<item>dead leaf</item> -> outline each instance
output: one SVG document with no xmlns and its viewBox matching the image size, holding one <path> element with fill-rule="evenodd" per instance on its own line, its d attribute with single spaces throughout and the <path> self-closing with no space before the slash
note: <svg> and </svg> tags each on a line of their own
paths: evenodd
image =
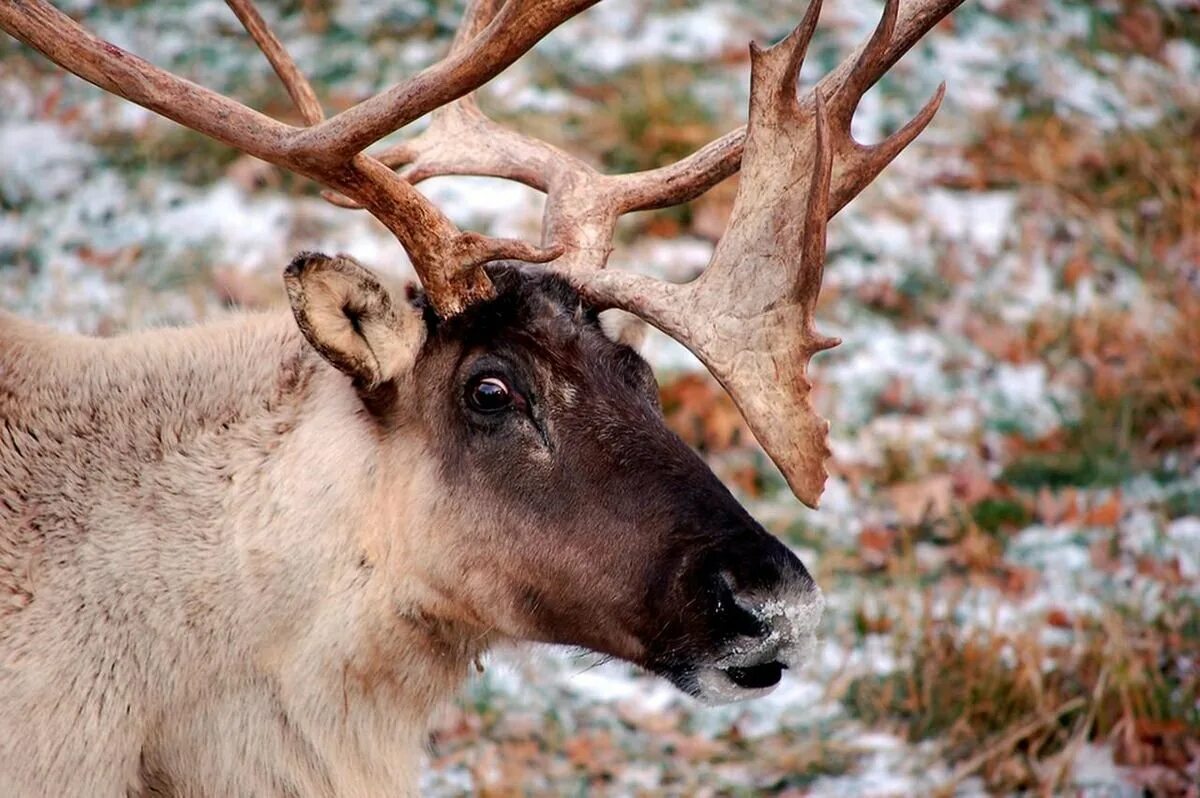
<svg viewBox="0 0 1200 798">
<path fill-rule="evenodd" d="M 738 408 L 716 381 L 707 375 L 698 373 L 684 375 L 662 386 L 660 390 L 661 401 L 668 426 L 686 442 L 704 451 L 718 452 L 727 450 L 752 439 Z"/>
<path fill-rule="evenodd" d="M 1056 628 L 1066 629 L 1073 628 L 1073 622 L 1069 613 L 1065 610 L 1061 608 L 1056 607 L 1048 610 L 1046 617 L 1046 621 L 1049 626 Z"/>
<path fill-rule="evenodd" d="M 951 510 L 954 492 L 953 480 L 951 476 L 942 474 L 929 477 L 921 480 L 896 484 L 887 489 L 888 496 L 901 522 L 907 525 L 916 525 L 924 521 L 935 520 L 947 517 Z"/>
<path fill-rule="evenodd" d="M 1120 491 L 1116 489 L 1105 502 L 1086 511 L 1083 516 L 1083 524 L 1090 526 L 1114 527 L 1120 520 L 1123 513 L 1122 497 Z"/>
<path fill-rule="evenodd" d="M 859 532 L 857 551 L 859 558 L 864 566 L 871 569 L 884 568 L 893 555 L 898 538 L 897 531 L 883 527 L 868 527 Z"/>
</svg>

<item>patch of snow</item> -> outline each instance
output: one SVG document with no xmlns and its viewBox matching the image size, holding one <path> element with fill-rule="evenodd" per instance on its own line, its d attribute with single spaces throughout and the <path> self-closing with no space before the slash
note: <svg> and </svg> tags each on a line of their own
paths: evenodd
<svg viewBox="0 0 1200 798">
<path fill-rule="evenodd" d="M 927 218 L 935 225 L 940 235 L 960 243 L 968 244 L 985 255 L 994 257 L 1000 253 L 1007 239 L 1015 230 L 1014 219 L 1017 199 L 1013 192 L 987 192 L 975 193 L 953 192 L 942 189 L 932 189 L 925 196 Z"/>
<path fill-rule="evenodd" d="M 1200 579 L 1200 517 L 1189 516 L 1174 520 L 1166 528 L 1166 538 L 1176 547 L 1175 552 L 1178 559 L 1181 575 L 1185 579 L 1195 583 Z"/>
<path fill-rule="evenodd" d="M 31 122 L 9 121 L 0 125 L 0 151 L 6 154 L 4 168 L 0 170 L 0 197 L 10 206 L 33 202 L 45 203 L 66 196 L 80 184 L 95 161 L 95 154 L 90 146 L 71 137 L 62 126 L 47 122 L 35 121 Z"/>
<path fill-rule="evenodd" d="M 669 60 L 693 62 L 709 62 L 728 48 L 745 46 L 750 37 L 740 23 L 741 17 L 726 6 L 714 3 L 691 9 L 682 9 L 669 13 L 642 14 L 629 0 L 611 0 L 561 26 L 539 48 L 555 57 L 571 60 L 585 69 L 611 73 L 641 62 Z"/>
<path fill-rule="evenodd" d="M 1127 779 L 1121 767 L 1116 764 L 1111 744 L 1098 744 L 1088 743 L 1079 747 L 1072 762 L 1071 769 L 1071 783 L 1082 790 L 1097 790 L 1099 794 L 1116 798 L 1136 798 L 1144 794 L 1142 787 Z"/>
</svg>

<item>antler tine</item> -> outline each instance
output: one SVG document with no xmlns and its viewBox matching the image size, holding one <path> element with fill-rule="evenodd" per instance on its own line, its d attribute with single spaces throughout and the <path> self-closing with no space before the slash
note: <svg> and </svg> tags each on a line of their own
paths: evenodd
<svg viewBox="0 0 1200 798">
<path fill-rule="evenodd" d="M 251 0 L 227 0 L 227 4 L 259 47 L 280 79 L 307 125 L 312 125 L 324 120 L 324 114 L 316 94 L 283 45 L 270 29 Z"/>
<path fill-rule="evenodd" d="M 456 30 L 449 53 L 461 52 L 490 24 L 507 0 L 468 0 L 462 21 Z"/>
<path fill-rule="evenodd" d="M 599 0 L 507 0 L 491 20 L 470 40 L 470 45 L 454 49 L 447 57 L 406 80 L 306 130 L 293 143 L 293 152 L 299 159 L 333 166 L 344 162 L 374 143 L 418 118 L 469 93 L 499 74 L 562 22 L 594 4 Z"/>
<path fill-rule="evenodd" d="M 822 79 L 804 103 L 809 106 L 817 92 L 830 99 L 830 112 L 835 130 L 841 126 L 849 136 L 849 123 L 862 95 L 924 35 L 964 0 L 915 0 L 900 7 L 898 0 L 887 0 L 884 16 L 869 42 Z M 675 164 L 619 178 L 627 187 L 625 212 L 658 208 L 692 200 L 739 170 L 747 129 L 743 127 L 731 132 Z M 944 83 L 914 119 L 883 142 L 869 146 L 855 144 L 861 151 L 856 157 L 848 147 L 838 147 L 832 184 L 831 217 L 859 192 L 902 150 L 917 136 L 936 112 L 944 92 Z M 843 93 L 843 88 L 853 79 L 857 88 Z"/>
<path fill-rule="evenodd" d="M 388 166 L 401 169 L 400 176 L 414 185 L 432 177 L 451 175 L 482 175 L 512 180 L 549 194 L 559 183 L 591 180 L 595 172 L 580 159 L 548 143 L 499 125 L 482 112 L 473 94 L 466 94 L 455 101 L 432 111 L 429 127 L 417 136 L 379 151 L 375 157 Z M 474 0 L 469 3 L 451 46 L 450 58 L 469 49 L 506 6 L 502 0 Z M 325 199 L 344 207 L 358 207 L 345 198 L 325 192 Z"/>
<path fill-rule="evenodd" d="M 94 36 L 44 0 L 8 0 L 0 5 L 0 27 L 38 51 L 68 71 L 109 92 L 121 96 L 212 138 L 269 161 L 280 151 L 295 129 L 259 113 L 235 101 L 157 68 L 120 48 Z"/>
<path fill-rule="evenodd" d="M 854 60 L 853 66 L 829 101 L 831 121 L 836 138 L 835 143 L 838 153 L 831 214 L 835 214 L 867 185 L 923 130 L 940 106 L 946 85 L 942 83 L 919 113 L 899 130 L 877 144 L 863 145 L 854 140 L 851 131 L 852 120 L 862 98 L 896 60 L 889 57 L 899 14 L 899 0 L 886 0 L 883 14 L 871 37 Z"/>
<path fill-rule="evenodd" d="M 814 125 L 816 137 L 812 181 L 808 194 L 797 274 L 793 289 L 795 298 L 805 312 L 807 325 L 811 325 L 822 282 L 827 239 L 826 234 L 829 215 L 829 206 L 833 159 L 830 128 L 825 102 L 818 92 L 815 101 Z"/>
</svg>

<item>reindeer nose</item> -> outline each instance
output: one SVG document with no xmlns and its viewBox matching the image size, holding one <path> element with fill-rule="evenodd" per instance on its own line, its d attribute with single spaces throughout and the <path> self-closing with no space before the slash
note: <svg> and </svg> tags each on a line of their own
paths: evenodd
<svg viewBox="0 0 1200 798">
<path fill-rule="evenodd" d="M 749 541 L 738 541 L 719 564 L 720 569 L 719 578 L 722 588 L 730 594 L 737 604 L 744 607 L 746 603 L 773 594 L 801 595 L 816 589 L 814 581 L 801 560 L 780 540 L 760 529 Z"/>
<path fill-rule="evenodd" d="M 732 574 L 726 570 L 718 574 L 717 599 L 717 612 L 731 632 L 739 636 L 755 638 L 763 637 L 769 633 L 767 626 L 753 611 L 753 604 L 744 597 L 739 597 Z"/>
<path fill-rule="evenodd" d="M 717 567 L 714 576 L 717 615 L 722 626 L 733 635 L 750 638 L 764 637 L 772 632 L 770 621 L 763 613 L 764 606 L 781 603 L 809 603 L 810 594 L 819 593 L 811 576 L 799 558 L 782 542 L 761 530 L 748 544 L 744 539 L 713 564 Z"/>
</svg>

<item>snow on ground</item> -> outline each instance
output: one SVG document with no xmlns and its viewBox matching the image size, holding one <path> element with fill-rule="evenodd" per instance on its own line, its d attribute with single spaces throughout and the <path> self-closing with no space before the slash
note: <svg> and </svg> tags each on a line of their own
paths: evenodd
<svg viewBox="0 0 1200 798">
<path fill-rule="evenodd" d="M 1200 44 L 1193 35 L 1194 2 L 1161 3 L 1163 19 L 1180 21 L 1155 56 L 1093 48 L 1090 43 L 1117 23 L 1120 3 L 968 1 L 867 96 L 853 126 L 862 140 L 877 140 L 910 116 L 943 79 L 949 84 L 945 104 L 928 132 L 832 224 L 821 326 L 845 342 L 815 363 L 819 407 L 832 421 L 836 467 L 819 512 L 800 508 L 764 463 L 769 489 L 748 502 L 770 528 L 790 536 L 815 572 L 828 577 L 826 635 L 816 663 L 765 700 L 708 710 L 628 666 L 546 648 L 496 653 L 439 730 L 422 786 L 430 796 L 476 793 L 507 778 L 500 746 L 525 735 L 574 753 L 527 772 L 526 790 L 537 794 L 604 784 L 614 794 L 721 794 L 802 790 L 818 795 L 912 795 L 946 784 L 954 770 L 937 739 L 911 743 L 893 726 L 870 727 L 841 700 L 854 677 L 907 668 L 905 649 L 893 634 L 855 631 L 861 613 L 898 617 L 921 603 L 917 586 L 903 600 L 872 605 L 875 582 L 837 566 L 908 515 L 891 484 L 912 482 L 936 506 L 945 490 L 929 479 L 959 471 L 999 479 L 1017 442 L 1046 440 L 1079 421 L 1085 408 L 1077 361 L 1037 357 L 1006 361 L 973 323 L 1018 330 L 1047 317 L 1071 320 L 1108 312 L 1133 312 L 1149 330 L 1169 313 L 1169 300 L 1148 290 L 1125 245 L 1096 246 L 1087 219 L 1050 201 L 1042 187 L 1019 184 L 968 191 L 934 177 L 963 174 L 984 123 L 1018 123 L 1036 109 L 1104 133 L 1152 130 L 1166 118 L 1200 107 Z M 61 76 L 7 39 L 0 50 L 0 226 L 0 306 L 69 329 L 93 332 L 190 321 L 223 312 L 226 301 L 279 302 L 278 270 L 300 249 L 342 250 L 398 278 L 410 275 L 404 254 L 369 216 L 328 206 L 313 195 L 228 157 L 149 115 Z M 985 581 L 935 593 L 932 613 L 965 631 L 1039 627 L 1051 611 L 1076 620 L 1128 608 L 1151 624 L 1181 598 L 1200 601 L 1200 471 L 1165 468 L 1071 495 L 1086 509 L 1120 498 L 1117 517 L 1100 519 L 1081 511 L 1050 522 L 1028 520 L 999 544 L 1006 569 L 1036 575 L 1028 590 Z M 566 25 L 496 82 L 495 102 L 530 119 L 610 113 L 560 76 L 596 85 L 666 61 L 691 65 L 716 132 L 740 124 L 747 91 L 746 41 L 778 37 L 800 17 L 804 4 L 610 0 Z M 334 4 L 316 20 L 293 4 L 263 3 L 265 13 L 326 97 L 353 98 L 407 75 L 436 57 L 457 19 L 453 4 L 395 0 Z M 96 32 L 164 67 L 253 103 L 282 104 L 270 72 L 221 3 L 210 0 L 112 4 L 74 0 L 60 4 Z M 459 225 L 500 235 L 536 238 L 542 198 L 530 189 L 493 180 L 446 177 L 421 186 Z M 621 241 L 612 263 L 684 280 L 704 267 L 712 247 L 706 236 L 685 229 L 676 237 L 643 236 Z M 804 77 L 815 80 L 871 31 L 878 14 L 875 4 L 829 0 Z M 1115 763 L 1113 746 L 1095 740 L 1075 750 L 1071 780 L 1084 794 L 1135 795 L 1131 772 Z M 654 333 L 644 351 L 665 378 L 699 368 L 684 348 Z M 1158 256 L 1167 274 L 1196 273 L 1196 249 L 1181 246 Z M 917 567 L 938 571 L 951 556 L 936 538 L 916 546 Z M 1086 245 L 1099 270 L 1065 286 L 1062 272 Z M 1113 537 L 1112 568 L 1096 568 L 1097 526 Z M 1182 588 L 1147 577 L 1148 562 L 1174 563 Z M 981 794 L 987 785 L 972 772 L 956 783 L 959 794 Z M 1071 636 L 1061 625 L 1042 629 L 1050 642 Z M 591 766 L 615 750 L 601 783 Z"/>
</svg>

